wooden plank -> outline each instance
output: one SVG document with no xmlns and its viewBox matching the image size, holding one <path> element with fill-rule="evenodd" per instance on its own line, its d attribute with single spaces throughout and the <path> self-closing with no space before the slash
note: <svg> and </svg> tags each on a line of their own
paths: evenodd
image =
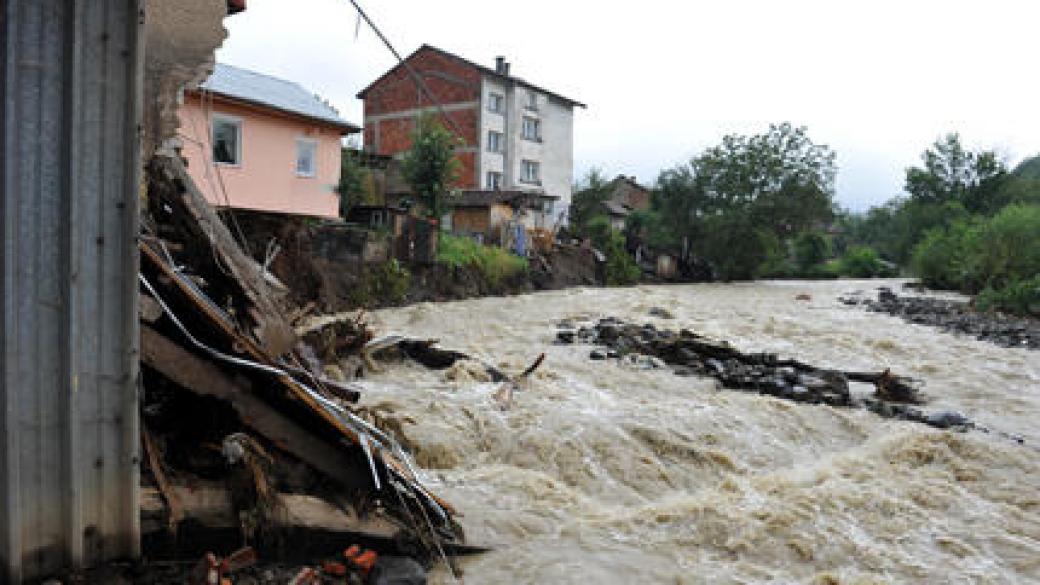
<svg viewBox="0 0 1040 585">
<path fill-rule="evenodd" d="M 170 511 L 169 515 L 168 528 L 172 533 L 176 532 L 178 526 L 184 517 L 183 508 L 177 495 L 173 490 L 163 468 L 161 457 L 148 430 L 142 426 L 142 442 L 149 462 L 149 466 Z"/>
<path fill-rule="evenodd" d="M 240 286 L 251 303 L 256 309 L 257 337 L 267 352 L 274 356 L 284 355 L 295 341 L 295 335 L 283 313 L 273 300 L 269 287 L 258 264 L 248 256 L 194 183 L 179 157 L 161 157 L 156 162 L 176 179 L 175 184 L 182 188 L 181 196 L 185 207 L 210 243 L 212 249 Z"/>
<path fill-rule="evenodd" d="M 360 517 L 352 510 L 344 510 L 318 497 L 302 494 L 280 494 L 276 497 L 282 513 L 274 515 L 276 525 L 286 528 L 318 530 L 345 533 L 358 533 L 383 538 L 392 538 L 400 531 L 399 527 L 388 519 L 375 515 Z M 171 488 L 176 497 L 182 502 L 185 516 L 208 528 L 239 528 L 240 522 L 233 510 L 230 491 L 222 485 L 213 482 L 201 483 L 197 482 L 191 486 L 174 484 Z M 142 487 L 142 517 L 160 525 L 166 513 L 159 490 L 153 487 Z"/>
<path fill-rule="evenodd" d="M 213 325 L 217 326 L 226 335 L 252 359 L 260 364 L 273 365 L 272 359 L 253 341 L 240 333 L 222 316 L 215 312 L 209 303 L 199 298 L 199 293 L 187 285 L 157 253 L 142 240 L 139 245 L 142 255 L 142 260 L 150 262 L 164 275 L 208 317 Z M 360 448 L 362 439 L 354 431 L 330 413 L 311 396 L 288 374 L 276 376 L 292 396 L 305 404 L 352 443 Z M 413 483 L 418 484 L 418 479 L 399 461 L 390 453 L 378 447 L 373 450 L 373 454 L 402 477 Z M 435 494 L 428 491 L 427 493 L 439 506 L 452 515 L 457 514 L 457 510 L 447 502 Z"/>
<path fill-rule="evenodd" d="M 186 350 L 143 323 L 141 329 L 141 357 L 142 361 L 185 389 L 200 395 L 214 397 L 227 401 L 247 426 L 266 438 L 283 450 L 293 455 L 344 486 L 353 489 L 367 486 L 369 481 L 367 469 L 360 469 L 345 456 L 337 447 L 330 445 L 273 408 L 210 362 Z"/>
</svg>

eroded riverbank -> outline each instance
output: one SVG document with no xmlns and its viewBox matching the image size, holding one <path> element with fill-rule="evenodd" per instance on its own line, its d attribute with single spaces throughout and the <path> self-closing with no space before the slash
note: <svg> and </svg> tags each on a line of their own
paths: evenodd
<svg viewBox="0 0 1040 585">
<path fill-rule="evenodd" d="M 518 373 L 541 351 L 549 357 L 506 412 L 490 397 L 495 388 L 478 369 L 460 364 L 442 373 L 404 365 L 367 379 L 364 402 L 389 416 L 439 489 L 460 505 L 469 539 L 499 547 L 496 552 L 464 561 L 467 583 L 626 583 L 827 582 L 1031 582 L 1040 572 L 1040 463 L 1036 451 L 979 433 L 950 433 L 874 415 L 717 389 L 714 380 L 625 367 L 622 363 L 589 361 L 589 347 L 552 345 L 558 320 L 610 316 L 672 328 L 686 327 L 731 342 L 743 351 L 766 351 L 839 369 L 867 370 L 885 367 L 925 381 L 930 408 L 956 410 L 991 428 L 1040 441 L 1040 362 L 1033 351 L 1002 348 L 837 303 L 836 297 L 856 289 L 871 290 L 880 283 L 843 281 L 582 289 L 411 307 L 377 312 L 372 319 L 378 329 L 439 338 L 443 346 L 464 351 Z M 653 307 L 666 307 L 674 320 L 650 316 Z"/>
</svg>

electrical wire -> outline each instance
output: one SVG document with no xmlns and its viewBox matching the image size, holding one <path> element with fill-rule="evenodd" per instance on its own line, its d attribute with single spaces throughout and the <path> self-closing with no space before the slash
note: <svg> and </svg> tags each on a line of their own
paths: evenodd
<svg viewBox="0 0 1040 585">
<path fill-rule="evenodd" d="M 452 127 L 461 140 L 467 135 L 450 115 L 442 103 L 435 97 L 421 77 L 394 47 L 389 40 L 361 7 L 356 0 L 349 0 L 360 16 L 366 22 L 392 54 L 405 69 L 412 78 L 426 99 L 430 101 L 441 115 Z"/>
</svg>

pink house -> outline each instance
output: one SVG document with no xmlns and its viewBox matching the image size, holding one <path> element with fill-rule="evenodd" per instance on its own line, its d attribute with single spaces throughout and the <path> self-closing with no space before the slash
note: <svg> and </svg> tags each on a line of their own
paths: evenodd
<svg viewBox="0 0 1040 585">
<path fill-rule="evenodd" d="M 217 64 L 211 77 L 197 89 L 187 91 L 179 111 L 182 154 L 187 159 L 189 173 L 210 202 L 216 206 L 321 217 L 338 217 L 339 196 L 334 191 L 340 175 L 341 139 L 344 135 L 361 132 L 359 127 L 341 119 L 335 109 L 295 83 L 223 64 Z"/>
</svg>

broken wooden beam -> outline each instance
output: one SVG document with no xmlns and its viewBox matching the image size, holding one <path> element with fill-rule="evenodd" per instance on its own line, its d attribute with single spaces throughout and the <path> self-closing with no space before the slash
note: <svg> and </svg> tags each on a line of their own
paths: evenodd
<svg viewBox="0 0 1040 585">
<path fill-rule="evenodd" d="M 172 533 L 176 533 L 177 528 L 184 517 L 183 508 L 177 495 L 172 488 L 164 470 L 161 456 L 148 429 L 142 426 L 141 432 L 142 436 L 142 443 L 151 470 L 159 489 L 169 508 L 168 530 Z"/>
<path fill-rule="evenodd" d="M 178 385 L 198 395 L 215 397 L 228 402 L 246 425 L 284 451 L 291 454 L 337 482 L 349 488 L 356 488 L 367 485 L 367 474 L 350 471 L 357 466 L 337 447 L 329 444 L 273 408 L 211 362 L 188 351 L 143 323 L 141 329 L 141 361 Z"/>
<path fill-rule="evenodd" d="M 393 539 L 400 531 L 400 526 L 390 520 L 375 514 L 361 517 L 352 510 L 343 509 L 313 495 L 278 493 L 276 497 L 279 513 L 274 516 L 275 527 L 367 535 L 376 538 Z M 183 505 L 184 516 L 209 529 L 239 528 L 240 521 L 234 510 L 230 491 L 223 485 L 213 482 L 194 482 L 193 485 L 175 484 L 170 488 Z M 149 532 L 164 529 L 168 514 L 160 490 L 145 485 L 141 490 L 141 501 L 142 531 Z"/>
</svg>

